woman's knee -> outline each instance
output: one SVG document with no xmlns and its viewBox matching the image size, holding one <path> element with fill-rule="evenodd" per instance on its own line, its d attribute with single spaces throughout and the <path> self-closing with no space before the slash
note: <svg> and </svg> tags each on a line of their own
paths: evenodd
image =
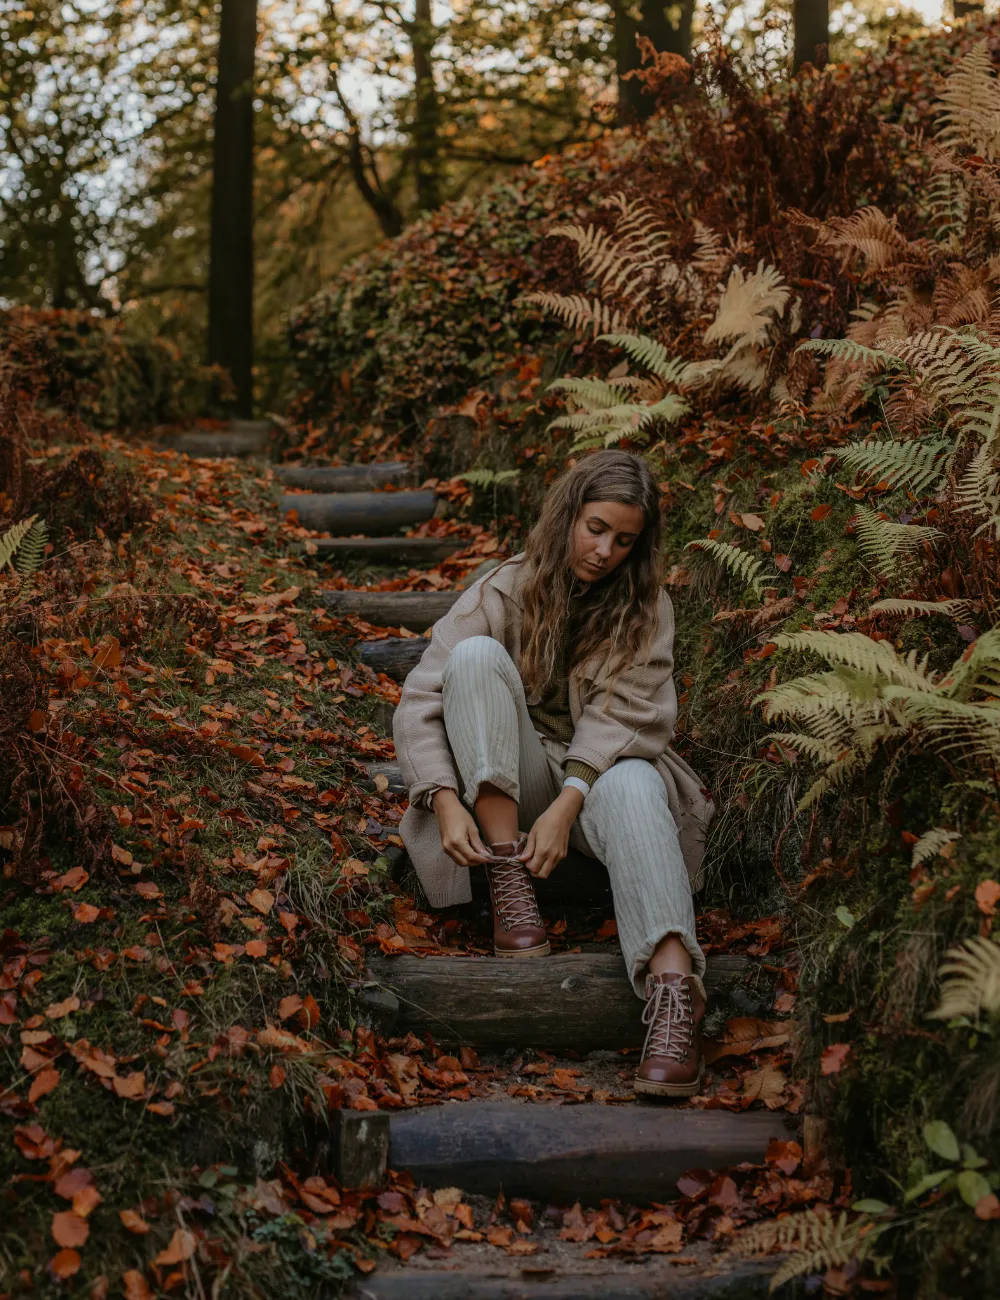
<svg viewBox="0 0 1000 1300">
<path fill-rule="evenodd" d="M 643 759 L 622 759 L 598 777 L 588 798 L 608 809 L 648 808 L 660 803 L 669 811 L 664 783 L 654 765 Z"/>
<path fill-rule="evenodd" d="M 475 681 L 484 675 L 489 675 L 498 671 L 516 673 L 512 660 L 500 642 L 489 636 L 473 636 L 458 642 L 450 653 L 443 672 L 443 685 L 454 684 L 456 680 Z"/>
</svg>

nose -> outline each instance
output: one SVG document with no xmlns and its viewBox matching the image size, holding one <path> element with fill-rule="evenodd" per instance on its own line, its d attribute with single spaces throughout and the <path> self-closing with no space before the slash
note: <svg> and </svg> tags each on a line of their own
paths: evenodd
<svg viewBox="0 0 1000 1300">
<path fill-rule="evenodd" d="M 605 560 L 610 558 L 612 550 L 612 540 L 609 534 L 602 534 L 597 540 L 597 552 L 600 557 Z"/>
</svg>

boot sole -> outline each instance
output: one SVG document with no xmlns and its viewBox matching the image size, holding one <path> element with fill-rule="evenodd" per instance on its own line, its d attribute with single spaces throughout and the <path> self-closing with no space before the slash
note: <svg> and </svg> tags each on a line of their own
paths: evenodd
<svg viewBox="0 0 1000 1300">
<path fill-rule="evenodd" d="M 655 1082 L 637 1078 L 634 1082 L 634 1092 L 654 1096 L 677 1097 L 687 1097 L 697 1095 L 701 1087 L 703 1076 L 703 1071 L 694 1082 L 685 1084 L 674 1084 L 663 1082 Z"/>
<path fill-rule="evenodd" d="M 504 950 L 494 947 L 494 955 L 499 958 L 516 959 L 523 959 L 539 957 L 545 955 L 550 955 L 551 951 L 550 945 L 547 940 L 543 945 L 528 949 L 512 950 Z"/>
</svg>

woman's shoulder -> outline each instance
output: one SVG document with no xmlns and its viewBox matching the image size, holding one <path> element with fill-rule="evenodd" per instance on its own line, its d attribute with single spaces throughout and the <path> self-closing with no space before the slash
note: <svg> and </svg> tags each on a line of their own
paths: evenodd
<svg viewBox="0 0 1000 1300">
<path fill-rule="evenodd" d="M 524 553 L 519 553 L 503 562 L 496 568 L 475 583 L 470 589 L 480 588 L 484 591 L 496 591 L 502 595 L 516 599 L 524 583 L 528 569 Z"/>
</svg>

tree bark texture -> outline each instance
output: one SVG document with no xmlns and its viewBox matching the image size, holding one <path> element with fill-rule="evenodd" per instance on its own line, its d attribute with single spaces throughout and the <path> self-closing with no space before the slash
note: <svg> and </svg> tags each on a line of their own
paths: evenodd
<svg viewBox="0 0 1000 1300">
<path fill-rule="evenodd" d="M 618 118 L 621 123 L 640 121 L 649 117 L 656 108 L 655 101 L 638 79 L 625 76 L 641 66 L 641 57 L 636 42 L 639 35 L 648 38 L 658 52 L 668 52 L 689 58 L 694 0 L 684 0 L 679 4 L 667 4 L 660 0 L 615 0 L 615 40 L 618 87 Z"/>
<path fill-rule="evenodd" d="M 253 409 L 252 375 L 253 353 L 253 258 L 254 84 L 257 0 L 221 0 L 221 10 L 214 127 L 208 303 L 208 360 L 227 370 L 237 394 L 232 408 L 237 416 L 251 417 Z"/>
<path fill-rule="evenodd" d="M 433 48 L 437 35 L 431 17 L 431 0 L 416 0 L 414 22 L 409 25 L 415 82 L 414 114 L 411 138 L 415 169 L 418 208 L 422 211 L 436 210 L 441 204 L 441 168 L 439 133 L 441 122 L 441 108 L 434 79 Z"/>
<path fill-rule="evenodd" d="M 828 59 L 829 25 L 829 0 L 794 0 L 793 15 L 794 48 L 793 52 L 794 70 L 796 74 L 806 62 L 817 68 L 825 67 Z"/>
</svg>

